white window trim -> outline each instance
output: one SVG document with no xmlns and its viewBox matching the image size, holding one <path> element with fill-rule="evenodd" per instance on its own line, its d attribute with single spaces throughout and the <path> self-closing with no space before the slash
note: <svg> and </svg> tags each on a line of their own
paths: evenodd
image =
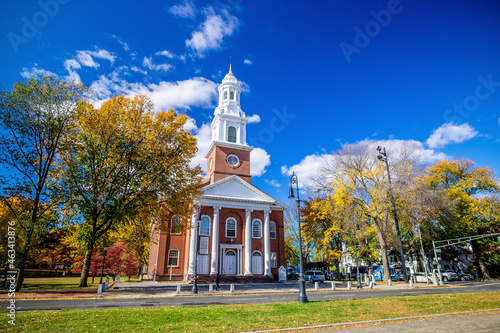
<svg viewBox="0 0 500 333">
<path fill-rule="evenodd" d="M 261 219 L 254 219 L 252 222 L 252 238 L 255 239 L 262 239 L 263 231 L 263 226 L 262 221 L 259 220 Z M 254 224 L 255 222 L 259 222 L 260 224 L 260 237 L 254 237 Z"/>
<path fill-rule="evenodd" d="M 270 264 L 271 268 L 277 268 L 277 253 L 275 252 L 271 252 L 270 255 Z M 272 260 L 273 255 L 273 253 L 275 257 L 274 262 L 274 266 L 273 263 L 273 258 Z"/>
<path fill-rule="evenodd" d="M 228 238 L 237 238 L 237 222 L 235 218 L 229 217 L 231 218 L 226 219 L 226 220 L 225 237 Z M 234 222 L 235 228 L 235 236 L 228 236 L 228 221 L 230 220 L 234 220 L 235 224 Z"/>
<path fill-rule="evenodd" d="M 270 221 L 269 230 L 270 228 L 270 239 L 276 239 L 277 237 L 276 223 L 275 223 L 272 221 Z M 271 226 L 274 225 L 274 238 L 272 235 L 272 231 Z"/>
<path fill-rule="evenodd" d="M 260 254 L 261 259 L 263 256 L 262 252 L 258 250 L 256 250 L 252 252 L 252 258 L 256 252 L 257 253 Z"/>
<path fill-rule="evenodd" d="M 202 230 L 201 227 L 201 223 L 200 221 L 200 226 L 199 231 L 200 231 L 198 236 L 210 236 L 211 228 L 211 220 L 209 216 L 208 215 L 204 215 L 200 218 L 202 218 L 202 221 L 204 217 L 208 218 L 208 234 L 202 234 L 201 231 Z"/>
<path fill-rule="evenodd" d="M 167 261 L 168 267 L 179 267 L 179 263 L 180 251 L 175 249 L 170 249 L 168 253 L 168 259 Z M 177 252 L 177 264 L 175 265 L 170 265 L 171 252 L 172 252 L 175 251 Z"/>
</svg>

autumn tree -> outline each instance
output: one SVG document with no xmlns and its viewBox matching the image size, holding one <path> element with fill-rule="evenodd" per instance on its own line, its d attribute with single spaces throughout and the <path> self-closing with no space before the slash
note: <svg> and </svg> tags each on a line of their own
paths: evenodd
<svg viewBox="0 0 500 333">
<path fill-rule="evenodd" d="M 0 199 L 10 211 L 13 219 L 16 223 L 16 234 L 24 239 L 17 252 L 17 266 L 19 270 L 16 282 L 16 290 L 20 289 L 23 283 L 25 267 L 32 249 L 34 234 L 52 219 L 47 215 L 59 201 L 63 190 L 54 179 L 58 156 L 61 144 L 67 133 L 75 112 L 81 104 L 86 89 L 80 85 L 69 83 L 63 83 L 52 77 L 43 77 L 39 79 L 32 79 L 24 83 L 16 83 L 11 91 L 0 91 L 0 164 L 6 170 L 0 177 L 1 192 Z M 13 198 L 19 198 L 25 203 L 21 205 L 14 204 Z"/>
<path fill-rule="evenodd" d="M 500 228 L 500 201 L 498 195 L 500 191 L 500 186 L 493 171 L 486 167 L 479 167 L 469 160 L 459 161 L 441 161 L 428 168 L 423 180 L 431 190 L 444 191 L 444 196 L 453 203 L 454 207 L 450 218 L 445 219 L 446 215 L 439 216 L 438 220 L 441 239 L 446 239 L 498 232 Z M 499 243 L 488 240 L 482 240 L 471 243 L 480 271 L 486 278 L 490 278 L 487 265 L 492 247 L 497 248 Z"/>
<path fill-rule="evenodd" d="M 331 199 L 333 205 L 341 217 L 352 221 L 348 224 L 353 226 L 353 220 L 366 221 L 366 227 L 371 225 L 375 227 L 380 248 L 385 279 L 390 279 L 390 272 L 387 254 L 394 236 L 391 195 L 385 166 L 377 159 L 375 147 L 362 141 L 361 143 L 343 145 L 341 149 L 332 156 L 331 160 L 326 163 L 322 172 L 322 176 L 319 180 L 323 190 L 327 192 Z M 415 172 L 414 168 L 418 157 L 414 153 L 414 147 L 404 146 L 397 149 L 388 149 L 391 173 L 394 187 L 403 187 L 410 182 Z M 395 194 L 396 206 L 400 200 Z"/>
<path fill-rule="evenodd" d="M 302 213 L 303 218 L 302 229 L 304 238 L 308 243 L 312 244 L 316 251 L 322 253 L 324 261 L 330 263 L 330 266 L 335 266 L 339 273 L 338 264 L 342 254 L 342 241 L 344 234 L 344 230 L 342 227 L 343 220 L 342 211 L 339 211 L 332 201 L 330 196 L 322 198 L 315 196 L 304 202 Z"/>
<path fill-rule="evenodd" d="M 200 182 L 200 168 L 189 168 L 189 163 L 196 153 L 196 139 L 184 127 L 187 117 L 183 114 L 178 115 L 173 111 L 153 113 L 153 103 L 144 96 L 140 96 L 130 99 L 120 95 L 105 102 L 98 108 L 87 103 L 77 112 L 75 124 L 71 130 L 71 134 L 65 142 L 62 152 L 62 182 L 70 190 L 67 199 L 68 205 L 78 208 L 82 221 L 81 228 L 84 232 L 85 254 L 80 281 L 80 287 L 86 286 L 91 256 L 96 242 L 113 228 L 136 215 L 142 206 L 166 204 L 175 213 L 189 214 L 190 204 L 197 193 Z M 150 220 L 141 222 L 149 224 Z"/>
</svg>

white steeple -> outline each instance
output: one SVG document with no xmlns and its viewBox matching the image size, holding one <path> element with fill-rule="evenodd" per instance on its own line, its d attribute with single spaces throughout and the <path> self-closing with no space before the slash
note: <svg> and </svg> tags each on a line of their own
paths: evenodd
<svg viewBox="0 0 500 333">
<path fill-rule="evenodd" d="M 239 145 L 248 146 L 246 142 L 246 125 L 248 121 L 240 106 L 240 101 L 241 87 L 231 69 L 231 64 L 228 72 L 218 88 L 219 94 L 219 102 L 214 113 L 215 117 L 212 122 L 212 141 L 214 142 L 229 143 L 235 145 Z"/>
</svg>

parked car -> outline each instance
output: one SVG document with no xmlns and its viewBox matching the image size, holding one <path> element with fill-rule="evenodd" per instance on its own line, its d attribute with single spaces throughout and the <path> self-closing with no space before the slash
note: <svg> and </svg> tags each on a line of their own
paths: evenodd
<svg viewBox="0 0 500 333">
<path fill-rule="evenodd" d="M 432 274 L 428 273 L 426 277 L 424 272 L 415 272 L 414 274 L 416 281 L 416 282 L 420 282 L 427 283 L 427 282 L 432 283 Z"/>
<path fill-rule="evenodd" d="M 325 281 L 325 277 L 322 271 L 306 271 L 304 274 L 304 276 L 305 280 L 311 282 L 311 283 L 315 282 L 319 282 L 321 283 Z"/>
<path fill-rule="evenodd" d="M 459 279 L 462 281 L 474 280 L 474 276 L 471 274 L 465 273 L 461 271 L 458 271 L 457 274 Z"/>
<path fill-rule="evenodd" d="M 442 278 L 444 282 L 453 281 L 458 281 L 459 279 L 459 278 L 456 272 L 445 270 L 441 270 L 441 272 Z"/>
</svg>

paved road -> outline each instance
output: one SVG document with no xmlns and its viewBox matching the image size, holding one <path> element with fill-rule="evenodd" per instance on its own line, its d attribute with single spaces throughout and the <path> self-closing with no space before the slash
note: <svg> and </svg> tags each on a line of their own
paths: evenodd
<svg viewBox="0 0 500 333">
<path fill-rule="evenodd" d="M 236 304 L 253 304 L 287 302 L 297 301 L 298 289 L 293 283 L 287 285 L 281 285 L 281 289 L 275 289 L 270 290 L 260 289 L 258 294 L 244 293 L 236 295 L 227 293 L 219 295 L 208 294 L 196 296 L 189 296 L 184 292 L 185 296 L 161 296 L 160 292 L 154 293 L 153 289 L 174 288 L 169 286 L 145 288 L 141 291 L 134 290 L 139 297 L 122 297 L 127 294 L 126 288 L 106 294 L 116 296 L 112 298 L 62 299 L 40 299 L 16 300 L 17 311 L 36 311 L 69 309 L 70 310 L 116 308 L 131 308 L 177 306 L 225 305 Z M 326 291 L 326 286 L 323 291 L 313 292 L 309 289 L 307 295 L 310 300 L 356 299 L 428 294 L 472 293 L 500 291 L 500 282 L 476 282 L 456 283 L 445 288 L 416 288 L 410 289 L 403 285 L 390 287 L 386 286 L 382 289 L 377 290 L 373 289 L 349 290 Z M 4 309 L 8 304 L 8 300 L 0 300 L 0 308 Z M 272 287 L 259 285 L 253 288 L 270 288 Z M 235 286 L 240 289 L 244 286 Z M 156 296 L 143 296 L 151 294 Z M 185 286 L 188 290 L 190 287 Z"/>
</svg>

